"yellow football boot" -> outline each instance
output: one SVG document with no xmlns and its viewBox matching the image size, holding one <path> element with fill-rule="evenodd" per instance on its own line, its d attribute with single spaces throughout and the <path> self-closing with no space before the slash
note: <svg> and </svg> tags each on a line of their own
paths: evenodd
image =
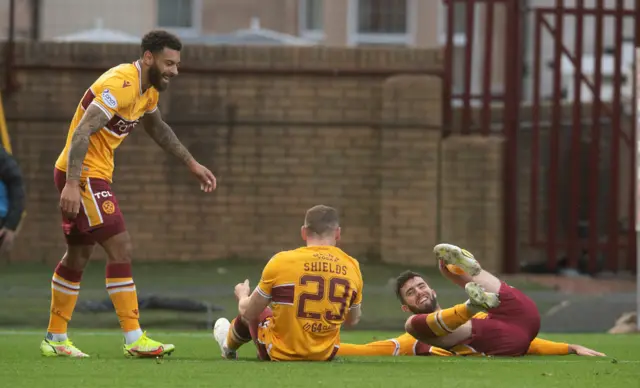
<svg viewBox="0 0 640 388">
<path fill-rule="evenodd" d="M 123 346 L 123 352 L 126 357 L 148 358 L 153 357 L 161 357 L 165 355 L 170 355 L 175 350 L 175 346 L 172 344 L 163 344 L 148 337 L 147 336 L 145 331 L 140 338 L 131 344 Z"/>
<path fill-rule="evenodd" d="M 64 341 L 57 342 L 44 339 L 41 343 L 40 348 L 42 355 L 48 357 L 64 357 L 85 358 L 89 356 L 74 346 L 72 342 L 68 339 Z"/>
</svg>

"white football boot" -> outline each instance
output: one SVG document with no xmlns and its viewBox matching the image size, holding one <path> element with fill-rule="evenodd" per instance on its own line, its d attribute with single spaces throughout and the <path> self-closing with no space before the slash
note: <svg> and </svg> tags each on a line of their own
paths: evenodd
<svg viewBox="0 0 640 388">
<path fill-rule="evenodd" d="M 227 347 L 226 341 L 230 327 L 230 323 L 228 319 L 224 318 L 219 318 L 214 325 L 213 332 L 213 336 L 216 341 L 219 345 L 221 352 L 222 358 L 234 360 L 237 359 L 237 354 L 236 350 L 232 350 Z"/>
</svg>

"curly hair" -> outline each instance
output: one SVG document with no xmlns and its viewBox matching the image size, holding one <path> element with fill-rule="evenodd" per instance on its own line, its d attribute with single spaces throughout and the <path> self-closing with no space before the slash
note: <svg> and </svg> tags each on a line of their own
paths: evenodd
<svg viewBox="0 0 640 388">
<path fill-rule="evenodd" d="M 166 47 L 179 52 L 182 48 L 182 44 L 179 38 L 172 33 L 162 30 L 154 30 L 149 32 L 142 38 L 141 45 L 141 53 L 144 54 L 144 52 L 149 51 L 154 54 L 161 52 Z"/>
</svg>

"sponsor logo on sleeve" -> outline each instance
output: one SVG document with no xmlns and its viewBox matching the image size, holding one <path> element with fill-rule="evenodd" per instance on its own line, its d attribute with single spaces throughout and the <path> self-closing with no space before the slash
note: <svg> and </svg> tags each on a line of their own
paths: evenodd
<svg viewBox="0 0 640 388">
<path fill-rule="evenodd" d="M 117 109 L 118 104 L 117 100 L 113 94 L 111 93 L 109 89 L 105 89 L 102 93 L 101 96 L 104 103 L 109 107 L 113 109 Z"/>
</svg>

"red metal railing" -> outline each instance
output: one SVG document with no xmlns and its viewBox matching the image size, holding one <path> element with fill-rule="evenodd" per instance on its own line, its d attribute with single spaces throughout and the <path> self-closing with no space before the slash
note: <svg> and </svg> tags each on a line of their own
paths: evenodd
<svg viewBox="0 0 640 388">
<path fill-rule="evenodd" d="M 627 133 L 623 131 L 622 88 L 622 64 L 623 20 L 634 16 L 635 10 L 625 8 L 623 0 L 616 0 L 615 8 L 605 8 L 604 0 L 597 0 L 594 8 L 586 8 L 583 0 L 575 0 L 575 7 L 568 9 L 564 0 L 556 0 L 556 8 L 536 8 L 534 20 L 533 108 L 532 112 L 533 130 L 531 168 L 531 183 L 530 244 L 546 249 L 548 269 L 556 270 L 559 250 L 566 251 L 568 267 L 578 268 L 581 250 L 586 250 L 589 256 L 588 270 L 591 274 L 601 270 L 616 271 L 620 269 L 618 262 L 619 248 L 625 248 L 627 269 L 635 270 L 635 254 L 636 250 L 635 227 L 636 138 L 635 127 L 636 112 L 633 108 L 632 121 L 628 127 L 632 129 Z M 541 136 L 540 120 L 542 55 L 543 32 L 549 32 L 554 40 L 553 76 L 552 126 L 549 134 L 548 213 L 546 228 L 546 242 L 539 235 L 539 191 Z M 559 179 L 560 163 L 560 141 L 562 113 L 562 75 L 561 62 L 563 55 L 574 66 L 572 120 L 570 136 L 569 190 L 567 233 L 564 239 L 559 238 L 558 231 L 559 199 L 561 183 Z M 578 236 L 579 210 L 585 204 L 580 201 L 581 175 L 580 143 L 584 135 L 582 131 L 583 122 L 582 85 L 587 85 L 593 95 L 588 162 L 588 236 L 586 240 Z M 613 64 L 614 68 L 612 89 L 614 98 L 608 104 L 601 100 L 603 81 L 602 72 L 604 17 L 614 18 Z M 629 182 L 626 234 L 623 240 L 619 241 L 620 164 L 621 142 L 629 150 Z M 594 59 L 594 79 L 593 84 L 582 71 L 584 23 L 586 15 L 595 20 Z M 603 184 L 610 188 L 610 201 L 604 204 L 608 209 L 606 223 L 607 243 L 599 243 L 598 216 L 601 203 L 598 191 Z M 575 19 L 575 37 L 571 51 L 564 44 L 564 20 L 569 15 Z M 611 176 L 609 182 L 603 182 L 599 172 L 599 161 L 604 156 L 609 158 Z M 609 135 L 611 148 L 607 156 L 602 149 L 603 135 Z M 603 133 L 602 118 L 611 119 L 611 133 Z M 604 268 L 598 268 L 597 257 L 602 251 L 605 255 Z M 549 20 L 552 16 L 556 19 L 553 28 Z"/>
<path fill-rule="evenodd" d="M 447 39 L 445 50 L 444 96 L 445 100 L 444 123 L 444 136 L 454 132 L 466 135 L 477 134 L 488 136 L 495 133 L 492 128 L 491 104 L 499 103 L 504 110 L 501 133 L 506 137 L 504 165 L 504 215 L 505 235 L 503 251 L 504 257 L 513 259 L 505 261 L 505 269 L 508 273 L 517 271 L 517 230 L 517 182 L 517 137 L 519 130 L 519 119 L 521 88 L 522 53 L 521 34 L 522 12 L 518 1 L 508 0 L 443 0 L 443 4 L 447 7 Z M 504 7 L 506 27 L 502 32 L 504 37 L 504 87 L 502 93 L 496 94 L 492 92 L 492 70 L 494 66 L 494 33 L 493 29 L 497 7 Z M 456 4 L 463 4 L 466 12 L 464 37 L 463 82 L 461 93 L 451 93 L 454 84 L 453 73 L 454 69 L 459 62 L 454 59 L 454 25 Z M 482 81 L 479 93 L 472 89 L 474 43 L 483 43 L 482 62 Z M 454 123 L 452 115 L 452 100 L 461 101 L 461 121 Z M 472 123 L 472 112 L 479 101 L 480 119 L 478 123 Z M 475 23 L 485 27 L 479 41 L 475 41 Z M 480 5 L 484 6 L 484 14 L 482 18 L 476 17 Z"/>
<path fill-rule="evenodd" d="M 595 6 L 587 7 L 584 0 L 555 0 L 555 6 L 535 8 L 527 11 L 533 12 L 534 32 L 530 46 L 534 51 L 532 67 L 533 103 L 531 107 L 532 132 L 530 169 L 531 173 L 530 191 L 518 195 L 529 195 L 530 213 L 520 215 L 529 218 L 529 245 L 545 251 L 549 270 L 556 270 L 560 253 L 566 254 L 569 267 L 577 268 L 583 251 L 589 252 L 588 271 L 592 273 L 602 269 L 619 270 L 618 259 L 620 249 L 624 249 L 627 269 L 635 270 L 635 242 L 636 130 L 624 131 L 628 125 L 621 105 L 623 20 L 634 16 L 640 10 L 625 8 L 623 0 L 617 0 L 613 6 L 605 7 L 605 0 L 596 0 Z M 447 8 L 447 42 L 445 48 L 445 110 L 444 114 L 445 136 L 451 133 L 485 135 L 495 134 L 491 126 L 499 123 L 491 118 L 491 104 L 501 104 L 504 114 L 499 133 L 506 138 L 504 173 L 505 271 L 517 272 L 518 225 L 517 220 L 518 153 L 519 115 L 521 101 L 523 44 L 521 37 L 521 27 L 524 17 L 522 2 L 507 0 L 442 0 Z M 474 26 L 494 26 L 496 7 L 504 7 L 506 11 L 504 37 L 504 90 L 498 94 L 491 92 L 495 40 L 493 28 L 487 28 L 478 36 Z M 613 61 L 615 68 L 612 85 L 613 99 L 604 103 L 600 97 L 603 89 L 604 17 L 614 21 Z M 563 58 L 575 69 L 572 78 L 573 89 L 570 115 L 563 117 Z M 454 27 L 456 4 L 466 11 L 463 53 L 460 47 L 455 57 Z M 547 117 L 547 140 L 542 140 L 543 76 L 552 80 L 551 101 L 545 102 L 551 108 L 543 114 Z M 553 59 L 550 73 L 543 74 L 543 41 L 551 36 L 553 44 Z M 583 55 L 593 47 L 595 66 L 593 80 L 583 73 Z M 619 230 L 620 195 L 628 197 L 628 209 L 624 210 L 629 221 L 623 236 Z M 583 85 L 594 96 L 590 114 L 590 126 L 586 122 Z M 589 226 L 587 236 L 580 237 L 577 230 L 581 220 L 580 210 L 585 208 Z M 621 192 L 620 170 L 628 164 L 633 166 L 623 180 L 629 179 L 629 192 Z M 612 173 L 608 179 L 599 175 L 600 160 L 604 158 Z M 606 208 L 606 233 L 599 233 L 600 213 Z M 564 144 L 563 135 L 567 135 L 569 163 L 561 162 Z M 583 41 L 585 30 L 594 28 L 593 46 Z M 611 188 L 607 202 L 603 202 L 598 193 L 602 186 Z M 475 62 L 482 63 L 482 72 L 473 72 L 474 54 L 482 56 Z M 453 118 L 451 100 L 459 101 L 459 117 Z M 586 158 L 581 151 L 584 138 L 591 138 Z M 473 78 L 482 74 L 480 90 L 473 90 Z M 629 161 L 620 161 L 622 147 L 629 150 Z M 456 65 L 462 65 L 460 80 L 452 78 Z M 599 268 L 597 258 L 603 252 L 606 259 L 604 268 Z M 540 194 L 542 173 L 546 180 L 546 193 Z M 572 31 L 565 27 L 567 17 L 575 20 Z M 543 233 L 540 232 L 541 213 L 547 215 Z M 543 167 L 541 153 L 548 154 L 548 166 Z M 587 201 L 581 200 L 582 186 L 587 188 Z M 482 52 L 474 51 L 474 45 L 485 44 Z M 586 166 L 590 172 L 585 179 L 580 173 Z M 460 93 L 452 93 L 454 82 L 459 85 Z M 569 226 L 565 234 L 559 225 L 560 221 Z M 568 42 L 566 32 L 574 35 L 573 42 Z M 483 17 L 478 17 L 480 5 L 484 6 Z M 567 200 L 568 206 L 560 206 L 560 198 Z M 473 120 L 475 110 L 479 111 L 479 120 Z M 568 129 L 563 122 L 567 119 L 572 121 Z M 561 179 L 561 172 L 568 173 L 568 179 Z M 600 242 L 602 234 L 606 235 L 606 242 Z M 611 124 L 603 124 L 603 119 L 609 119 Z M 611 144 L 610 149 L 604 149 L 604 144 Z M 637 118 L 633 108 L 633 124 Z M 640 31 L 637 21 L 635 30 Z"/>
<path fill-rule="evenodd" d="M 598 170 L 598 163 L 600 156 L 600 146 L 601 136 L 600 119 L 602 103 L 598 97 L 592 109 L 592 137 L 591 141 L 589 169 L 593 173 L 589 181 L 588 191 L 589 201 L 589 233 L 589 239 L 588 248 L 591 253 L 589 261 L 589 271 L 595 271 L 598 248 L 598 228 L 596 227 L 598 219 L 598 182 L 596 173 Z M 598 96 L 601 94 L 602 78 L 602 61 L 600 60 L 603 50 L 603 39 L 604 17 L 596 17 L 596 34 L 594 42 L 595 46 L 595 53 L 594 58 L 595 62 L 594 75 L 595 84 L 593 90 L 594 96 Z M 597 8 L 601 10 L 604 9 L 603 0 L 598 0 L 597 4 Z"/>
<path fill-rule="evenodd" d="M 638 169 L 637 150 L 638 119 L 637 114 L 640 107 L 638 101 L 638 89 L 640 86 L 637 75 L 640 74 L 640 64 L 638 60 L 638 56 L 634 52 L 634 62 L 633 71 L 634 69 L 632 88 L 632 128 L 634 144 L 634 148 L 631 153 L 632 164 L 631 175 L 632 184 L 630 186 L 630 190 L 629 194 L 632 199 L 629 205 L 629 214 L 633 214 L 631 223 L 636 223 L 638 219 L 637 197 L 639 188 L 637 187 L 638 177 L 640 170 Z M 635 236 L 629 236 L 629 245 L 633 247 L 633 253 L 627 257 L 627 267 L 631 268 L 637 273 L 638 269 L 637 252 L 637 231 Z M 635 31 L 634 44 L 636 53 L 640 48 L 640 5 L 636 4 L 634 19 L 635 23 Z"/>
<path fill-rule="evenodd" d="M 513 58 L 520 49 L 520 41 L 505 33 L 510 30 L 517 31 L 519 37 L 519 27 L 520 17 L 517 13 L 518 5 L 509 0 L 442 0 L 446 10 L 447 39 L 445 47 L 444 97 L 447 102 L 445 106 L 444 119 L 445 134 L 456 132 L 463 134 L 469 134 L 473 133 L 485 135 L 491 134 L 491 104 L 497 102 L 506 103 L 516 89 L 505 87 L 502 93 L 496 94 L 492 92 L 492 72 L 494 52 L 494 33 L 493 28 L 484 28 L 484 33 L 478 42 L 484 44 L 482 63 L 482 84 L 481 91 L 477 92 L 472 90 L 473 76 L 473 52 L 476 35 L 474 30 L 476 23 L 482 26 L 494 26 L 495 12 L 497 6 L 505 7 L 508 11 L 507 20 L 508 24 L 504 32 L 504 42 L 506 49 L 510 55 L 505 55 L 506 67 L 507 71 L 517 63 L 519 58 Z M 462 91 L 454 94 L 452 90 L 454 84 L 453 73 L 457 64 L 461 64 L 463 68 Z M 464 37 L 464 51 L 462 61 L 454 59 L 454 52 L 456 45 L 454 38 L 457 34 Z M 465 32 L 455 32 L 454 25 L 457 14 L 455 5 L 463 5 L 457 10 L 465 12 L 464 18 Z M 454 100 L 460 101 L 462 106 L 461 123 L 454 124 L 452 114 L 452 104 Z M 481 105 L 481 115 L 480 126 L 471 122 L 474 106 L 478 101 Z M 486 6 L 483 18 L 478 18 L 477 8 L 481 5 Z M 505 84 L 511 82 L 516 80 L 505 80 Z"/>
</svg>

